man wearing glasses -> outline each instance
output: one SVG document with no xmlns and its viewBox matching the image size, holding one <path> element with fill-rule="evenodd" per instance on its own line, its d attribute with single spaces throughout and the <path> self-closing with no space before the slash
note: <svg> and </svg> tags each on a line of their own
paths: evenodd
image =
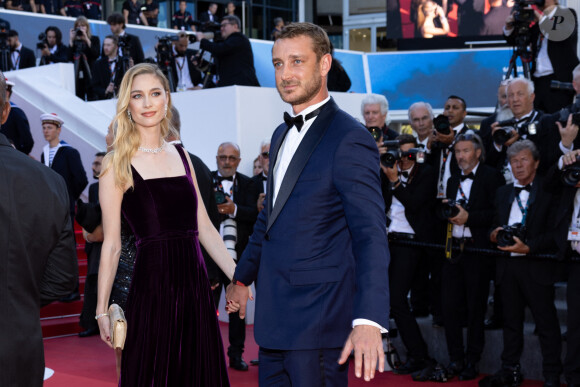
<svg viewBox="0 0 580 387">
<path fill-rule="evenodd" d="M 211 41 L 207 39 L 207 34 L 200 32 L 195 33 L 200 41 L 200 49 L 210 52 L 214 57 L 217 68 L 218 81 L 216 86 L 221 87 L 236 85 L 251 86 L 260 86 L 255 71 L 253 54 L 250 42 L 248 38 L 240 32 L 241 23 L 239 17 L 229 15 L 224 17 L 221 23 L 221 36 L 223 40 L 219 41 Z"/>
<path fill-rule="evenodd" d="M 220 145 L 217 152 L 216 159 L 218 169 L 212 173 L 214 188 L 218 210 L 220 217 L 220 224 L 219 231 L 235 262 L 241 255 L 247 244 L 257 217 L 258 212 L 256 208 L 256 204 L 259 193 L 252 179 L 236 171 L 241 160 L 238 144 L 227 142 Z M 242 357 L 245 339 L 245 320 L 240 318 L 238 313 L 231 313 L 229 317 L 229 339 L 230 345 L 228 349 L 229 363 L 230 367 L 240 371 L 248 371 L 248 366 Z M 214 292 L 214 299 L 220 300 L 222 286 L 231 283 L 225 273 L 220 273 L 220 281 Z"/>
<path fill-rule="evenodd" d="M 258 156 L 258 161 L 262 167 L 262 173 L 255 176 L 252 179 L 256 185 L 259 195 L 257 202 L 257 208 L 259 213 L 264 207 L 264 201 L 266 190 L 267 181 L 269 170 L 269 159 L 270 141 L 266 140 L 261 143 L 260 152 Z"/>
</svg>

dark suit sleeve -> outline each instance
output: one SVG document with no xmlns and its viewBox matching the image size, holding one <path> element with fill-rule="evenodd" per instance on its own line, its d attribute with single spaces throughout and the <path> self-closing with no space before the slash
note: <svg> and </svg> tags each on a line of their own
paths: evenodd
<svg viewBox="0 0 580 387">
<path fill-rule="evenodd" d="M 29 154 L 33 147 L 34 143 L 30 130 L 29 122 L 23 110 L 21 109 L 14 109 L 14 113 L 15 115 L 14 120 L 17 131 L 18 132 L 19 144 L 16 145 L 19 150 L 26 154 Z"/>
<path fill-rule="evenodd" d="M 144 62 L 144 52 L 142 46 L 142 45 L 138 36 L 132 35 L 131 42 L 131 55 L 134 61 L 134 64 L 139 64 Z"/>
<path fill-rule="evenodd" d="M 341 200 L 345 216 L 351 235 L 356 267 L 356 289 L 353 314 L 353 319 L 361 318 L 370 320 L 388 329 L 389 325 L 389 291 L 388 266 L 390 261 L 385 224 L 386 224 L 384 203 L 381 193 L 381 184 L 379 176 L 379 155 L 374 142 L 365 130 L 354 128 L 341 141 L 334 156 L 333 180 Z"/>
<path fill-rule="evenodd" d="M 68 209 L 68 197 L 66 187 L 62 178 L 60 187 L 61 197 L 64 198 L 62 207 L 66 209 L 62 214 L 60 221 L 62 225 L 56 246 L 53 248 L 47 260 L 44 273 L 39 287 L 41 307 L 46 305 L 71 293 L 74 289 L 78 276 L 78 263 L 76 255 L 74 240 L 70 217 Z"/>
<path fill-rule="evenodd" d="M 108 78 L 104 72 L 103 72 L 101 60 L 97 60 L 92 67 L 92 73 L 91 88 L 92 92 L 96 95 L 97 99 L 102 100 L 106 98 L 106 89 L 108 86 L 109 82 Z"/>
<path fill-rule="evenodd" d="M 236 204 L 237 208 L 236 219 L 244 222 L 255 223 L 258 213 L 257 208 L 257 199 L 259 194 L 254 183 L 251 179 L 247 178 L 245 184 L 243 196 L 243 202 L 238 200 L 234 197 Z M 238 205 L 238 202 L 243 203 Z"/>
<path fill-rule="evenodd" d="M 472 227 L 485 227 L 486 230 L 493 221 L 493 216 L 492 205 L 494 204 L 496 189 L 505 184 L 505 180 L 499 171 L 492 169 L 488 169 L 485 184 L 484 183 L 485 191 L 481 193 L 481 194 L 488 205 L 479 206 L 477 210 L 468 211 L 469 213 L 468 219 L 465 226 Z"/>
<path fill-rule="evenodd" d="M 48 61 L 49 61 L 53 63 L 64 63 L 69 61 L 69 49 L 67 45 L 61 44 L 60 46 L 54 54 L 52 54 L 48 57 Z"/>
<path fill-rule="evenodd" d="M 84 169 L 82 163 L 79 152 L 75 148 L 70 148 L 68 164 L 70 167 L 71 174 L 74 182 L 71 182 L 71 187 L 73 187 L 74 199 L 77 199 L 88 184 L 88 180 Z"/>
<path fill-rule="evenodd" d="M 206 39 L 202 39 L 200 42 L 200 49 L 208 51 L 218 57 L 238 49 L 244 42 L 242 36 L 231 36 L 224 41 L 220 42 L 212 42 Z"/>
<path fill-rule="evenodd" d="M 27 48 L 23 47 L 21 53 L 21 59 L 19 68 L 21 69 L 35 67 L 36 65 L 36 60 L 35 55 L 33 51 Z"/>
<path fill-rule="evenodd" d="M 257 278 L 261 258 L 262 244 L 266 230 L 267 222 L 267 210 L 265 209 L 260 213 L 254 226 L 253 232 L 245 249 L 241 257 L 238 262 L 234 275 L 235 278 L 244 284 L 248 285 L 255 281 Z"/>
</svg>

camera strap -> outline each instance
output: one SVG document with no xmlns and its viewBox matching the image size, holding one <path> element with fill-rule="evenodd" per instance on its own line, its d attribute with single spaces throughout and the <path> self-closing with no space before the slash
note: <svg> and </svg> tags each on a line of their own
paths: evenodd
<svg viewBox="0 0 580 387">
<path fill-rule="evenodd" d="M 469 200 L 469 199 L 465 194 L 461 186 L 461 183 L 459 183 L 459 185 L 458 189 L 461 196 L 465 202 L 466 207 Z"/>
<path fill-rule="evenodd" d="M 448 222 L 447 225 L 446 239 L 445 248 L 445 258 L 449 260 L 451 260 L 452 256 L 452 241 L 453 229 L 454 225 L 450 222 Z"/>
<path fill-rule="evenodd" d="M 528 204 L 527 202 L 525 208 L 522 203 L 520 198 L 519 193 L 516 196 L 516 200 L 519 208 L 522 214 L 522 219 L 521 224 L 525 225 L 525 223 L 528 211 Z M 529 203 L 529 198 L 528 201 Z"/>
</svg>

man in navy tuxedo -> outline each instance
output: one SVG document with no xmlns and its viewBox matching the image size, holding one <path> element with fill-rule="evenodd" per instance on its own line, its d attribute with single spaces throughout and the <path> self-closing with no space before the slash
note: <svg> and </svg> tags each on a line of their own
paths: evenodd
<svg viewBox="0 0 580 387">
<path fill-rule="evenodd" d="M 379 155 L 372 137 L 360 123 L 339 108 L 329 96 L 326 83 L 331 64 L 330 43 L 324 30 L 310 23 L 295 23 L 286 27 L 274 44 L 272 52 L 277 88 L 282 99 L 292 106 L 292 114 L 285 113 L 285 122 L 276 129 L 271 140 L 270 166 L 265 207 L 260 214 L 247 247 L 239 262 L 227 295 L 227 301 L 240 303 L 240 317 L 244 315 L 249 292 L 247 286 L 257 279 L 259 283 L 255 319 L 255 338 L 260 347 L 260 386 L 319 386 L 323 385 L 346 386 L 348 382 L 348 357 L 354 348 L 355 375 L 368 381 L 373 379 L 378 359 L 379 371 L 384 370 L 384 356 L 381 334 L 388 329 L 389 298 L 388 267 L 390 259 L 386 233 L 386 221 L 379 174 Z"/>
</svg>

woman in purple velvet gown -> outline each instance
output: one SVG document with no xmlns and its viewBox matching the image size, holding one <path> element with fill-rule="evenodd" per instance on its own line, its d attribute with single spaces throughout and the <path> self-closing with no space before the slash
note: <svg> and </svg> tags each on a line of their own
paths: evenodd
<svg viewBox="0 0 580 387">
<path fill-rule="evenodd" d="M 235 267 L 219 235 L 209 220 L 202 201 L 198 200 L 198 190 L 192 166 L 187 153 L 179 146 L 168 145 L 164 140 L 173 130 L 169 127 L 171 106 L 168 81 L 155 65 L 141 64 L 130 69 L 123 78 L 118 99 L 114 148 L 104 159 L 99 194 L 103 217 L 104 237 L 99 274 L 97 316 L 102 339 L 111 347 L 107 306 L 118 263 L 121 248 L 120 231 L 120 213 L 124 215 L 137 239 L 137 251 L 133 275 L 125 312 L 128 325 L 127 337 L 122 356 L 120 386 L 228 386 L 229 382 L 219 328 L 203 258 L 200 252 L 200 241 L 223 271 L 231 280 Z M 236 311 L 239 305 L 228 304 L 229 310 Z"/>
</svg>

